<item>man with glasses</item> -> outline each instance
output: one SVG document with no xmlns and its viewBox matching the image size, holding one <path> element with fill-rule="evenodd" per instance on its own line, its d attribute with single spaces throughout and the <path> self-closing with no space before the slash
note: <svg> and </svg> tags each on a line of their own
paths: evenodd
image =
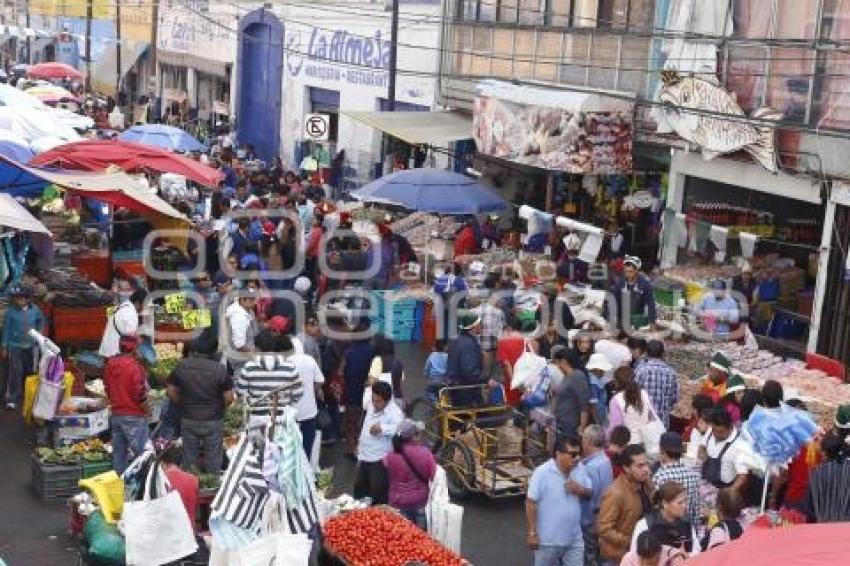
<svg viewBox="0 0 850 566">
<path fill-rule="evenodd" d="M 534 566 L 582 566 L 584 562 L 584 543 L 581 525 L 581 498 L 592 495 L 592 484 L 581 461 L 581 442 L 576 435 L 561 436 L 556 440 L 554 457 L 537 468 L 530 479 L 526 502 L 527 544 L 534 552 Z"/>
</svg>

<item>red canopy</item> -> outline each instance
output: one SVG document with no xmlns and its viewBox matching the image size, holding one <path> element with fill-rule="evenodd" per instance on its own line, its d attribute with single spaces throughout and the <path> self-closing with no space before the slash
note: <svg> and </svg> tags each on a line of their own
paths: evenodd
<svg viewBox="0 0 850 566">
<path fill-rule="evenodd" d="M 83 140 L 62 145 L 35 157 L 29 164 L 35 166 L 49 166 L 88 171 L 103 171 L 112 164 L 127 172 L 137 171 L 145 169 L 176 174 L 206 186 L 215 187 L 223 177 L 222 172 L 192 159 L 152 146 L 116 140 Z"/>
<path fill-rule="evenodd" d="M 850 554 L 850 523 L 828 523 L 824 524 L 807 524 L 771 529 L 755 527 L 749 528 L 741 538 L 698 555 L 686 562 L 687 566 L 775 566 L 782 565 L 807 566 L 829 566 L 846 563 Z"/>
<path fill-rule="evenodd" d="M 27 69 L 27 77 L 43 79 L 58 79 L 67 78 L 78 79 L 83 78 L 83 74 L 73 67 L 64 63 L 52 62 L 34 64 Z"/>
</svg>

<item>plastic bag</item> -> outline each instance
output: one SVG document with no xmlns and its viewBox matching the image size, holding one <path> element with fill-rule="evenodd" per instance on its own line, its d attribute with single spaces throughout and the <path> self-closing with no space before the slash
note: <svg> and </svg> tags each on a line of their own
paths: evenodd
<svg viewBox="0 0 850 566">
<path fill-rule="evenodd" d="M 527 388 L 534 384 L 547 364 L 546 359 L 533 352 L 528 344 L 526 344 L 526 350 L 519 358 L 514 366 L 510 386 L 512 390 L 523 388 Z"/>
<path fill-rule="evenodd" d="M 125 542 L 116 526 L 108 524 L 100 511 L 95 511 L 88 519 L 83 531 L 83 535 L 88 544 L 88 555 L 95 560 L 110 563 L 123 563 L 125 558 Z"/>
<path fill-rule="evenodd" d="M 64 386 L 63 382 L 55 383 L 40 378 L 38 388 L 33 405 L 32 413 L 35 418 L 46 420 L 53 420 L 64 395 Z"/>
<path fill-rule="evenodd" d="M 463 507 L 451 503 L 449 499 L 446 472 L 441 466 L 437 466 L 437 471 L 430 485 L 428 502 L 426 506 L 426 516 L 428 533 L 452 551 L 460 553 L 462 536 L 461 535 L 463 511 Z"/>
<path fill-rule="evenodd" d="M 198 548 L 188 514 L 177 491 L 170 491 L 162 497 L 156 498 L 152 492 L 157 476 L 162 475 L 159 464 L 154 464 L 151 468 L 145 481 L 145 494 L 143 500 L 125 502 L 123 515 L 126 537 L 126 560 L 128 565 L 138 565 L 151 566 L 165 564 L 194 554 Z"/>
</svg>

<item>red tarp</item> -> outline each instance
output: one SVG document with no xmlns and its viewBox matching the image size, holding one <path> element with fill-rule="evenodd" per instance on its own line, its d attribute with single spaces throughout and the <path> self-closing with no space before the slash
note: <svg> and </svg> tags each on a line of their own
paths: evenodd
<svg viewBox="0 0 850 566">
<path fill-rule="evenodd" d="M 67 64 L 54 62 L 41 63 L 28 67 L 27 72 L 28 77 L 44 79 L 58 79 L 67 78 L 78 79 L 83 78 L 84 74 Z"/>
<path fill-rule="evenodd" d="M 180 175 L 205 186 L 215 187 L 223 177 L 222 172 L 192 159 L 151 146 L 116 140 L 86 140 L 62 145 L 36 156 L 29 164 L 35 166 L 49 166 L 88 171 L 103 171 L 113 164 L 128 173 L 147 169 Z"/>
<path fill-rule="evenodd" d="M 830 566 L 847 563 L 850 552 L 850 523 L 828 523 L 826 524 L 805 524 L 773 529 L 761 528 L 754 526 L 747 530 L 741 538 L 698 555 L 684 563 L 688 566 L 776 566 L 784 565 L 803 566 Z"/>
</svg>

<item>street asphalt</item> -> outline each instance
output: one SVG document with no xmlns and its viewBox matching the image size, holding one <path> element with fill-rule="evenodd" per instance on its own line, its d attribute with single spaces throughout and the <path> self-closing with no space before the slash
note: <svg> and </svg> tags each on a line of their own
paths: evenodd
<svg viewBox="0 0 850 566">
<path fill-rule="evenodd" d="M 19 414 L 0 409 L 0 519 L 0 557 L 10 566 L 74 566 L 77 559 L 77 544 L 71 537 L 68 529 L 69 513 L 65 502 L 43 503 L 36 498 L 31 487 L 30 456 L 33 445 L 31 429 L 24 427 Z M 464 509 L 462 544 L 462 553 L 473 565 L 516 566 L 531 563 L 531 555 L 524 543 L 524 515 L 522 498 L 492 501 L 482 496 L 473 496 L 462 502 Z M 405 397 L 409 401 L 422 394 L 424 387 L 422 371 L 427 352 L 415 344 L 398 344 L 398 353 L 406 368 Z M 326 447 L 323 453 L 323 466 L 335 466 L 335 482 L 338 491 L 349 491 L 354 477 L 355 463 L 341 454 L 337 447 Z"/>
</svg>

